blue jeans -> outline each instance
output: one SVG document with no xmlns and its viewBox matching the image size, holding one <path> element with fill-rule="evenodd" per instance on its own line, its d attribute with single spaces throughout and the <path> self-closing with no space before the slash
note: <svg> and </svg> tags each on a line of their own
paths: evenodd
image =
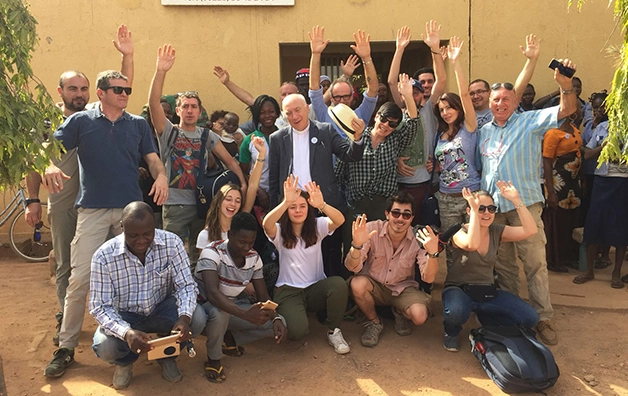
<svg viewBox="0 0 628 396">
<path fill-rule="evenodd" d="M 474 302 L 469 295 L 460 288 L 455 286 L 445 288 L 442 294 L 442 298 L 444 310 L 444 323 L 445 333 L 450 336 L 458 336 L 461 331 L 463 325 L 468 319 L 472 311 L 475 312 L 480 322 L 485 326 L 509 326 L 518 325 L 528 328 L 532 328 L 538 323 L 539 319 L 538 315 L 534 309 L 521 298 L 503 290 L 498 290 L 496 297 L 489 301 L 483 302 Z"/>
<path fill-rule="evenodd" d="M 156 333 L 169 335 L 179 317 L 178 311 L 175 298 L 172 296 L 159 303 L 153 312 L 148 316 L 144 316 L 140 314 L 128 312 L 120 312 L 120 315 L 123 320 L 129 323 L 132 329 L 141 331 L 147 333 Z M 112 335 L 107 335 L 99 325 L 94 335 L 92 348 L 97 357 L 109 363 L 124 366 L 131 364 L 137 360 L 139 356 L 135 351 L 131 351 L 127 342 Z M 207 317 L 201 306 L 197 304 L 190 325 L 192 333 L 192 338 L 198 336 L 202 331 L 206 325 Z M 175 359 L 175 357 L 165 359 Z"/>
</svg>

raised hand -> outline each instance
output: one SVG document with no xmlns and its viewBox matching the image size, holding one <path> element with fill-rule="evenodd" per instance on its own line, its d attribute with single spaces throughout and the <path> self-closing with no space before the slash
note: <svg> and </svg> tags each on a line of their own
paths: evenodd
<svg viewBox="0 0 628 396">
<path fill-rule="evenodd" d="M 540 39 L 537 39 L 536 35 L 531 34 L 526 36 L 526 46 L 520 46 L 522 53 L 529 59 L 538 59 L 540 52 Z"/>
<path fill-rule="evenodd" d="M 362 215 L 357 217 L 355 221 L 353 221 L 352 226 L 352 238 L 354 246 L 360 247 L 373 236 L 378 232 L 374 230 L 369 233 L 367 229 L 367 218 L 366 213 Z"/>
<path fill-rule="evenodd" d="M 453 62 L 454 62 L 458 61 L 463 43 L 458 36 L 452 36 L 450 40 L 449 46 L 447 48 L 447 52 L 449 59 Z"/>
<path fill-rule="evenodd" d="M 284 183 L 284 201 L 289 205 L 295 202 L 300 195 L 301 190 L 298 186 L 298 178 L 291 174 L 288 177 Z"/>
<path fill-rule="evenodd" d="M 447 50 L 447 46 L 441 46 L 440 49 L 441 56 L 443 61 L 445 61 L 447 59 L 448 55 Z"/>
<path fill-rule="evenodd" d="M 325 28 L 321 26 L 317 25 L 313 27 L 311 32 L 308 32 L 308 36 L 310 41 L 311 52 L 314 54 L 319 54 L 323 52 L 330 40 L 325 40 L 324 37 Z"/>
<path fill-rule="evenodd" d="M 407 74 L 403 73 L 399 75 L 398 90 L 401 95 L 405 97 L 405 96 L 409 95 L 411 98 L 413 92 L 412 85 L 413 79 L 408 76 Z"/>
<path fill-rule="evenodd" d="M 354 117 L 351 122 L 351 126 L 354 131 L 354 139 L 357 141 L 361 139 L 362 135 L 363 132 L 365 128 L 365 121 L 357 117 Z"/>
<path fill-rule="evenodd" d="M 438 238 L 433 231 L 430 226 L 426 226 L 426 227 L 417 231 L 416 238 L 423 246 L 428 253 L 433 254 L 438 251 Z"/>
<path fill-rule="evenodd" d="M 163 47 L 159 47 L 158 51 L 157 64 L 157 70 L 166 72 L 170 70 L 174 64 L 176 51 L 170 44 L 165 44 Z"/>
<path fill-rule="evenodd" d="M 355 55 L 350 55 L 348 58 L 346 63 L 341 60 L 340 63 L 340 67 L 344 75 L 348 77 L 351 77 L 355 71 L 356 68 L 359 67 L 360 63 L 359 61 L 359 57 Z"/>
<path fill-rule="evenodd" d="M 362 30 L 358 30 L 357 32 L 352 35 L 355 41 L 355 45 L 351 45 L 351 48 L 355 51 L 358 56 L 364 60 L 370 58 L 371 54 L 370 39 L 370 35 L 366 33 L 366 32 Z"/>
<path fill-rule="evenodd" d="M 568 77 L 563 75 L 559 73 L 558 68 L 556 68 L 554 72 L 554 78 L 563 90 L 568 90 L 573 88 L 572 81 L 572 77 Z M 573 62 L 568 59 L 559 59 L 558 61 L 567 67 L 571 68 L 575 70 L 577 66 Z"/>
<path fill-rule="evenodd" d="M 426 23 L 426 37 L 422 34 L 421 36 L 426 45 L 428 45 L 433 53 L 440 52 L 440 34 L 441 26 L 436 23 L 438 22 L 431 20 Z"/>
<path fill-rule="evenodd" d="M 501 181 L 501 180 L 496 182 L 496 185 L 499 189 L 502 196 L 503 197 L 516 204 L 518 204 L 521 200 L 517 190 L 511 182 Z"/>
<path fill-rule="evenodd" d="M 252 138 L 252 142 L 255 148 L 258 152 L 259 153 L 258 158 L 263 159 L 261 158 L 266 158 L 267 146 L 266 148 L 265 140 L 264 138 L 257 136 L 256 136 Z"/>
<path fill-rule="evenodd" d="M 411 38 L 410 29 L 408 26 L 403 26 L 401 29 L 397 30 L 396 47 L 398 49 L 405 49 L 410 42 L 411 42 Z"/>
<path fill-rule="evenodd" d="M 473 194 L 470 189 L 465 187 L 464 189 L 463 187 L 462 194 L 463 198 L 467 201 L 472 211 L 473 211 L 477 212 L 478 208 L 479 208 L 480 204 L 479 196 Z"/>
<path fill-rule="evenodd" d="M 134 48 L 131 31 L 127 29 L 126 25 L 123 24 L 119 26 L 117 33 L 117 40 L 112 40 L 114 47 L 123 55 L 130 55 L 134 53 Z"/>
<path fill-rule="evenodd" d="M 326 205 L 321 191 L 319 186 L 314 182 L 310 181 L 305 185 L 305 189 L 309 195 L 308 203 L 313 207 L 318 209 L 322 209 Z"/>
<path fill-rule="evenodd" d="M 223 85 L 226 85 L 230 80 L 230 76 L 227 70 L 222 68 L 221 66 L 214 66 L 214 73 L 213 73 L 220 81 Z"/>
</svg>

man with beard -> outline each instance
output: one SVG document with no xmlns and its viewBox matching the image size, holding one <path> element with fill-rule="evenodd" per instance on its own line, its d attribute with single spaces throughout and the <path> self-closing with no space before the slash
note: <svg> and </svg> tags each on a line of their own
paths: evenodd
<svg viewBox="0 0 628 396">
<path fill-rule="evenodd" d="M 477 121 L 477 128 L 478 130 L 484 125 L 492 120 L 493 115 L 489 107 L 489 103 L 490 87 L 488 82 L 482 79 L 476 79 L 469 84 L 469 93 L 471 97 L 473 106 L 476 113 Z"/>
<path fill-rule="evenodd" d="M 70 264 L 70 245 L 75 233 L 77 218 L 77 210 L 74 205 L 79 189 L 78 162 L 76 149 L 66 151 L 55 165 L 71 178 L 66 182 L 62 191 L 49 195 L 47 208 L 49 222 L 53 239 L 54 255 L 56 261 L 55 276 L 57 295 L 61 309 L 55 316 L 57 323 L 56 329 L 53 339 L 53 343 L 58 346 L 59 333 L 61 326 L 65 296 L 71 271 Z M 62 110 L 64 119 L 77 112 L 83 111 L 90 100 L 89 87 L 89 81 L 85 74 L 79 71 L 67 71 L 61 74 L 57 91 L 62 100 L 58 105 Z M 38 173 L 33 172 L 26 177 L 26 182 L 28 198 L 26 202 L 27 206 L 25 216 L 27 222 L 32 228 L 41 221 L 42 211 L 39 196 L 39 189 L 42 179 Z M 133 55 L 134 49 L 131 33 L 124 24 L 118 28 L 117 39 L 114 43 L 115 48 L 122 54 L 121 72 L 129 78 L 129 86 L 133 78 Z"/>
</svg>

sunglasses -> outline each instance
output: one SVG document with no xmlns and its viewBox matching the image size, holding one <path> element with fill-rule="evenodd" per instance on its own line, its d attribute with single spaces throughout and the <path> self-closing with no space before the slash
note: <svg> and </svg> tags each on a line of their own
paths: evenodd
<svg viewBox="0 0 628 396">
<path fill-rule="evenodd" d="M 496 213 L 497 209 L 498 209 L 496 205 L 490 205 L 486 206 L 484 205 L 480 205 L 478 208 L 478 212 L 482 214 L 486 212 L 487 209 L 488 211 L 488 212 L 492 214 Z"/>
<path fill-rule="evenodd" d="M 401 215 L 404 220 L 408 220 L 412 218 L 413 214 L 409 212 L 402 212 L 398 210 L 394 210 L 389 212 L 393 217 L 394 218 L 399 218 Z"/>
<path fill-rule="evenodd" d="M 401 121 L 396 121 L 389 118 L 380 113 L 378 113 L 380 120 L 381 123 L 388 123 L 388 126 L 391 128 L 396 128 L 399 126 L 400 122 Z"/>
<path fill-rule="evenodd" d="M 109 87 L 104 89 L 105 91 L 109 89 L 113 89 L 111 90 L 115 93 L 113 94 L 119 95 L 123 92 L 129 95 L 132 93 L 132 89 L 131 87 L 111 86 Z"/>
<path fill-rule="evenodd" d="M 353 94 L 349 94 L 345 95 L 338 95 L 332 96 L 333 99 L 337 101 L 345 100 L 346 101 L 350 100 L 353 96 Z"/>
<path fill-rule="evenodd" d="M 491 86 L 491 90 L 494 91 L 498 90 L 503 87 L 504 88 L 507 90 L 511 91 L 514 90 L 514 85 L 510 83 L 506 82 L 504 83 L 495 83 Z"/>
</svg>

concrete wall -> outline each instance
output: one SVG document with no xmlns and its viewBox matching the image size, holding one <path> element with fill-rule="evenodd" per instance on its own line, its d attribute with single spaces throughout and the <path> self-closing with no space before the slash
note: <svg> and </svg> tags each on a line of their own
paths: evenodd
<svg viewBox="0 0 628 396">
<path fill-rule="evenodd" d="M 351 41 L 352 33 L 359 28 L 367 29 L 373 41 L 394 41 L 396 29 L 406 24 L 412 28 L 413 39 L 419 40 L 426 21 L 433 18 L 443 25 L 442 38 L 458 34 L 465 42 L 471 78 L 484 78 L 490 81 L 514 81 L 525 60 L 517 46 L 524 44 L 524 35 L 533 32 L 542 37 L 542 55 L 533 81 L 540 95 L 555 89 L 551 72 L 545 68 L 553 56 L 573 58 L 578 66 L 578 74 L 583 80 L 585 99 L 591 92 L 610 87 L 613 72 L 610 61 L 601 50 L 614 25 L 612 11 L 603 0 L 588 1 L 581 13 L 567 9 L 567 0 L 541 0 L 496 2 L 491 0 L 424 0 L 419 3 L 409 0 L 296 0 L 295 7 L 256 7 L 162 6 L 159 0 L 30 0 L 30 10 L 39 22 L 38 31 L 41 40 L 33 59 L 34 70 L 55 97 L 59 74 L 66 69 L 77 69 L 86 73 L 93 82 L 98 71 L 120 67 L 119 57 L 111 43 L 119 24 L 126 23 L 132 31 L 136 46 L 134 91 L 128 109 L 136 114 L 147 100 L 149 86 L 154 69 L 157 47 L 164 43 L 172 43 L 177 51 L 177 61 L 166 81 L 165 92 L 171 93 L 194 89 L 199 91 L 209 111 L 222 107 L 235 111 L 246 117 L 243 105 L 230 95 L 212 74 L 213 65 L 219 64 L 228 69 L 234 81 L 255 95 L 265 93 L 277 96 L 280 74 L 279 43 L 307 42 L 307 32 L 315 24 L 325 25 L 327 37 L 333 41 Z M 615 44 L 621 43 L 620 31 L 616 31 L 609 41 Z M 454 79 L 449 78 L 448 89 L 455 89 Z M 92 101 L 97 96 L 92 88 Z"/>
</svg>

